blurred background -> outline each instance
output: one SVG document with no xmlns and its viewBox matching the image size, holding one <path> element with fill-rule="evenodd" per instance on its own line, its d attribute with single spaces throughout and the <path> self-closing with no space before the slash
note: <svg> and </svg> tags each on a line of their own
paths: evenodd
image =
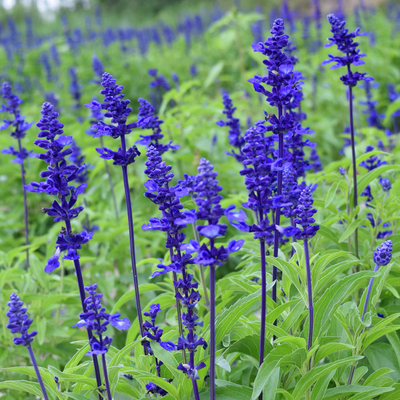
<svg viewBox="0 0 400 400">
<path fill-rule="evenodd" d="M 137 0 L 0 0 L 0 6 L 1 12 L 0 21 L 4 22 L 11 14 L 16 20 L 23 19 L 27 10 L 32 18 L 48 21 L 54 20 L 58 13 L 69 13 L 99 7 L 108 12 L 110 17 L 118 17 L 121 23 L 130 23 L 134 22 L 140 25 L 144 24 L 155 18 L 159 18 L 171 22 L 178 17 L 176 12 L 185 13 L 210 10 L 216 7 L 226 10 L 230 9 L 234 6 L 245 11 L 254 10 L 255 7 L 269 8 L 280 7 L 281 1 L 277 0 L 269 0 L 263 2 L 259 0 L 200 0 L 196 1 L 188 0 L 151 0 L 147 1 Z M 337 3 L 342 3 L 341 7 L 349 12 L 357 6 L 366 7 L 377 6 L 388 2 L 385 0 L 348 0 L 344 1 L 330 0 L 322 0 L 321 5 L 321 13 L 326 13 L 333 9 Z M 289 7 L 299 11 L 312 14 L 312 0 L 288 0 Z M 397 4 L 400 0 L 391 1 Z"/>
</svg>

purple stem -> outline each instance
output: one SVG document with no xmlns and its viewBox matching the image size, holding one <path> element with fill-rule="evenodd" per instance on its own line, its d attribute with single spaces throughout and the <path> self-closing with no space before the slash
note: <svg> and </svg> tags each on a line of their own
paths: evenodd
<svg viewBox="0 0 400 400">
<path fill-rule="evenodd" d="M 202 284 L 204 294 L 204 298 L 206 307 L 209 307 L 210 303 L 208 295 L 207 288 L 203 266 L 200 264 L 197 266 L 199 267 L 201 284 Z M 195 240 L 199 243 L 200 243 L 200 239 L 199 234 L 196 228 L 196 222 L 192 223 L 192 224 Z"/>
<path fill-rule="evenodd" d="M 313 337 L 314 314 L 313 303 L 312 290 L 311 271 L 309 255 L 308 239 L 304 239 L 304 249 L 306 266 L 307 280 L 308 300 L 309 316 L 309 320 L 308 343 L 307 348 L 308 350 L 312 347 Z M 309 364 L 309 370 L 311 366 L 311 358 Z"/>
<path fill-rule="evenodd" d="M 24 207 L 24 212 L 25 234 L 25 243 L 28 247 L 29 245 L 29 237 L 28 218 L 28 213 L 27 198 L 26 191 L 24 187 L 26 183 L 25 178 L 25 173 L 24 162 L 22 159 L 21 167 L 22 189 L 23 193 Z M 26 261 L 27 267 L 28 269 L 30 265 L 29 260 L 29 248 L 27 248 L 26 251 Z M 20 138 L 18 138 L 18 143 L 20 155 L 22 152 L 22 147 Z"/>
<path fill-rule="evenodd" d="M 365 301 L 362 314 L 362 320 L 363 322 L 366 312 L 367 312 L 368 304 L 372 288 L 374 280 L 374 278 L 371 278 L 369 284 Z M 376 264 L 374 270 L 374 272 L 377 272 L 379 268 L 379 265 Z"/>
<path fill-rule="evenodd" d="M 140 300 L 139 288 L 137 272 L 135 253 L 134 240 L 134 232 L 132 212 L 131 197 L 129 187 L 128 175 L 127 170 L 127 166 L 123 164 L 122 168 L 123 178 L 125 193 L 128 221 L 130 244 L 130 251 L 133 279 L 135 291 L 135 299 L 136 303 L 137 315 L 139 326 L 141 336 L 144 337 L 144 333 L 142 315 Z M 121 145 L 123 154 L 127 153 L 126 152 L 126 143 L 125 136 L 123 133 L 121 136 Z M 145 354 L 147 355 L 147 348 L 143 345 Z"/>
<path fill-rule="evenodd" d="M 175 300 L 177 309 L 178 323 L 178 327 L 180 336 L 183 336 L 184 332 L 183 329 L 181 311 L 181 305 L 179 300 L 176 296 L 178 292 L 178 288 L 174 285 Z M 185 349 L 182 349 L 182 355 L 184 363 L 188 363 L 187 362 L 186 352 Z M 173 272 L 173 280 L 174 282 L 178 282 L 178 280 L 176 272 Z M 170 250 L 170 255 L 171 261 L 172 263 L 173 255 L 173 251 L 171 247 Z"/>
<path fill-rule="evenodd" d="M 27 347 L 36 375 L 42 392 L 45 400 L 48 400 L 48 395 L 44 384 L 38 367 L 33 351 L 30 344 L 29 344 L 25 347 Z"/>
<path fill-rule="evenodd" d="M 193 377 L 191 378 L 195 400 L 200 400 L 200 398 L 196 379 Z M 194 359 L 195 353 L 195 349 L 191 349 L 190 351 L 190 355 L 189 364 L 190 368 L 193 369 L 195 364 Z M 192 344 L 194 341 L 194 335 L 193 328 L 188 328 L 189 334 L 189 340 Z M 183 282 L 187 282 L 186 268 L 183 268 L 182 270 Z M 181 261 L 181 253 L 179 249 L 177 249 L 177 254 L 179 262 Z M 187 311 L 191 317 L 193 312 L 192 309 L 187 308 Z M 185 293 L 185 297 L 189 297 L 190 293 L 187 292 L 189 291 L 184 289 Z"/>
<path fill-rule="evenodd" d="M 260 338 L 259 361 L 259 366 L 260 368 L 264 360 L 265 352 L 265 343 L 266 321 L 266 310 L 267 312 L 266 303 L 266 265 L 265 254 L 266 256 L 265 241 L 260 239 L 260 245 L 261 267 L 261 319 Z M 259 400 L 263 400 L 263 392 L 259 396 Z"/>
<path fill-rule="evenodd" d="M 105 383 L 106 390 L 107 392 L 108 400 L 112 400 L 112 398 L 110 386 L 108 375 L 107 367 L 106 362 L 105 354 L 102 354 L 102 359 L 103 371 Z"/>
<path fill-rule="evenodd" d="M 216 344 L 215 331 L 215 266 L 210 264 L 210 297 L 211 301 L 210 306 L 210 400 L 216 400 L 215 383 L 215 348 Z"/>
<path fill-rule="evenodd" d="M 116 199 L 114 187 L 111 175 L 107 161 L 108 160 L 104 160 L 106 173 L 109 181 L 110 188 L 110 192 L 112 197 L 115 215 L 117 222 L 119 219 L 118 208 Z M 103 137 L 101 136 L 99 137 L 100 141 L 101 148 L 104 148 L 103 139 Z"/>
<path fill-rule="evenodd" d="M 278 258 L 279 244 L 279 231 L 275 228 L 274 237 L 274 245 L 273 256 Z M 283 139 L 283 135 L 279 133 L 278 139 L 279 137 L 278 148 L 278 158 L 283 159 L 284 144 Z M 282 196 L 282 173 L 283 173 L 282 169 L 278 171 L 278 179 L 277 196 Z M 280 225 L 281 208 L 279 206 L 276 208 L 275 225 Z M 277 300 L 277 285 L 275 284 L 272 289 L 272 299 L 275 303 Z M 272 276 L 272 280 L 273 282 L 277 280 L 277 267 L 273 265 Z M 278 104 L 279 118 L 282 116 L 282 106 Z M 276 325 L 277 321 L 274 321 L 274 325 Z"/>
<path fill-rule="evenodd" d="M 79 259 L 74 260 L 74 264 L 77 281 L 80 295 L 82 310 L 84 312 L 86 312 L 85 295 L 84 285 L 82 273 L 80 264 Z M 97 384 L 98 388 L 102 386 L 102 382 L 100 372 L 97 356 L 92 354 L 92 359 L 93 361 L 96 379 Z M 70 220 L 68 219 L 64 221 L 66 225 L 67 235 L 68 235 L 72 232 Z M 88 338 L 89 342 L 93 336 L 91 329 L 87 329 Z M 99 392 L 98 396 L 99 400 L 103 399 L 102 395 Z"/>
<path fill-rule="evenodd" d="M 357 208 L 358 202 L 357 179 L 356 157 L 355 146 L 354 122 L 353 117 L 353 99 L 352 88 L 353 87 L 349 86 L 349 117 L 351 140 L 352 161 L 353 173 L 353 185 L 354 202 L 353 204 L 355 210 Z M 355 248 L 355 255 L 358 259 L 359 256 L 358 249 L 358 229 L 356 228 L 354 232 Z M 347 66 L 348 73 L 350 77 L 352 74 L 349 64 Z M 357 219 L 357 214 L 354 218 Z"/>
</svg>

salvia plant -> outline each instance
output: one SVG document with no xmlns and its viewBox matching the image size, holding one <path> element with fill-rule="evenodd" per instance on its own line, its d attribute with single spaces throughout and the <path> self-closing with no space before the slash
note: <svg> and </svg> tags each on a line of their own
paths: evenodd
<svg viewBox="0 0 400 400">
<path fill-rule="evenodd" d="M 394 400 L 400 398 L 400 307 L 398 174 L 400 89 L 397 70 L 400 8 L 393 1 L 376 9 L 363 1 L 349 14 L 351 3 L 310 1 L 301 10 L 289 1 L 250 8 L 239 0 L 229 13 L 218 2 L 195 13 L 174 4 L 173 18 L 146 18 L 144 7 L 130 19 L 128 6 L 117 17 L 113 7 L 67 11 L 52 22 L 41 20 L 40 13 L 30 12 L 22 23 L 10 17 L 0 28 L 2 102 L 0 198 L 0 397 L 7 399 L 55 399 L 276 400 Z M 32 124 L 25 121 L 37 121 L 36 155 L 28 142 Z M 333 52 L 328 59 L 322 42 L 325 35 Z M 371 35 L 359 46 L 360 26 Z M 344 71 L 340 77 L 324 65 Z"/>
</svg>

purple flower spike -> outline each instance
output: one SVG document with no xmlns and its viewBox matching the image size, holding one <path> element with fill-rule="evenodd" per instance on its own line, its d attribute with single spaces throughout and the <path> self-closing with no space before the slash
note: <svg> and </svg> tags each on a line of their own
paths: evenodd
<svg viewBox="0 0 400 400">
<path fill-rule="evenodd" d="M 295 223 L 301 225 L 302 229 L 296 232 L 296 238 L 301 239 L 309 239 L 313 237 L 320 228 L 319 225 L 314 225 L 315 220 L 312 216 L 318 211 L 312 207 L 313 199 L 310 188 L 306 186 L 301 193 L 297 206 L 293 213 L 297 216 L 294 220 Z"/>
<path fill-rule="evenodd" d="M 242 148 L 245 143 L 244 138 L 241 133 L 240 124 L 240 120 L 234 117 L 234 112 L 236 111 L 236 107 L 233 106 L 232 100 L 229 96 L 228 92 L 223 91 L 223 100 L 224 110 L 223 112 L 226 116 L 226 121 L 222 120 L 215 123 L 221 127 L 225 126 L 229 127 L 229 133 L 228 137 L 229 139 L 229 143 L 234 147 L 238 149 L 238 153 L 237 155 L 233 149 L 231 153 L 226 151 L 226 154 L 234 157 L 238 162 L 242 162 L 243 160 Z"/>
<path fill-rule="evenodd" d="M 9 306 L 9 310 L 5 315 L 10 319 L 6 327 L 11 330 L 11 333 L 16 334 L 20 334 L 20 336 L 13 339 L 15 345 L 20 345 L 27 346 L 31 343 L 38 332 L 34 331 L 30 333 L 28 333 L 29 328 L 33 321 L 26 312 L 28 308 L 23 307 L 23 303 L 18 296 L 14 292 L 10 296 L 10 301 L 6 304 Z"/>
<path fill-rule="evenodd" d="M 120 330 L 124 330 L 129 329 L 130 323 L 127 318 L 119 319 L 120 313 L 111 314 L 111 315 L 105 312 L 105 308 L 101 305 L 102 294 L 97 292 L 97 284 L 95 284 L 84 287 L 89 296 L 84 301 L 86 311 L 80 314 L 81 320 L 73 327 L 86 327 L 87 331 L 92 333 L 89 342 L 91 350 L 85 354 L 88 356 L 94 356 L 101 355 L 106 389 L 108 398 L 111 399 L 111 392 L 105 356 L 112 342 L 112 338 L 104 335 L 109 324 Z"/>
<path fill-rule="evenodd" d="M 72 163 L 68 164 L 66 158 L 72 154 L 73 150 L 64 148 L 73 143 L 72 137 L 63 135 L 63 125 L 58 120 L 58 113 L 54 111 L 52 104 L 45 102 L 42 107 L 42 117 L 37 125 L 41 130 L 35 143 L 39 147 L 47 151 L 37 157 L 49 164 L 47 169 L 39 175 L 46 180 L 42 182 L 33 182 L 24 186 L 27 191 L 41 193 L 56 197 L 49 208 L 42 208 L 42 212 L 54 217 L 55 222 L 63 221 L 65 225 L 61 229 L 56 241 L 56 250 L 54 255 L 49 259 L 45 268 L 45 272 L 50 273 L 60 266 L 59 259 L 61 252 L 67 252 L 62 258 L 72 260 L 74 264 L 83 312 L 86 312 L 84 286 L 78 250 L 93 237 L 93 233 L 84 231 L 76 234 L 72 233 L 71 220 L 77 217 L 83 210 L 82 206 L 75 206 L 79 197 L 88 184 L 82 183 L 78 186 L 74 186 L 74 181 L 79 181 L 86 168 L 84 164 L 79 166 Z M 97 384 L 100 388 L 102 382 L 97 357 L 93 352 L 93 360 Z M 88 338 L 92 340 L 92 332 L 88 329 Z M 103 399 L 100 394 L 99 400 Z"/>
<path fill-rule="evenodd" d="M 26 312 L 28 308 L 23 307 L 23 303 L 15 293 L 10 294 L 10 300 L 7 304 L 9 307 L 9 311 L 5 314 L 9 319 L 9 323 L 5 326 L 14 334 L 20 334 L 19 338 L 14 336 L 13 341 L 15 345 L 22 345 L 26 347 L 29 353 L 44 399 L 48 400 L 48 395 L 39 370 L 31 345 L 34 336 L 36 336 L 38 332 L 35 331 L 28 333 L 29 328 L 33 321 Z"/>
<path fill-rule="evenodd" d="M 4 82 L 2 88 L 2 97 L 6 100 L 6 104 L 1 104 L 0 112 L 4 112 L 9 113 L 12 119 L 3 119 L 4 124 L 0 126 L 0 130 L 12 128 L 10 135 L 18 141 L 18 150 L 11 146 L 7 149 L 2 149 L 1 154 L 12 154 L 15 158 L 11 161 L 21 165 L 21 176 L 24 205 L 25 240 L 25 245 L 29 245 L 28 207 L 25 185 L 25 160 L 29 157 L 36 157 L 36 154 L 33 153 L 22 147 L 21 141 L 26 135 L 26 131 L 31 127 L 32 123 L 27 123 L 24 116 L 21 117 L 19 105 L 23 102 L 17 95 L 12 92 L 11 86 L 8 82 Z M 29 247 L 26 250 L 26 263 L 28 269 L 29 267 Z"/>
<path fill-rule="evenodd" d="M 391 240 L 386 241 L 376 248 L 376 250 L 373 255 L 373 259 L 375 263 L 379 266 L 383 266 L 388 264 L 391 260 L 392 254 L 392 244 Z"/>
<path fill-rule="evenodd" d="M 324 46 L 326 48 L 336 45 L 339 51 L 346 55 L 342 56 L 334 56 L 330 54 L 328 59 L 323 62 L 323 65 L 333 62 L 335 62 L 331 69 L 339 68 L 343 66 L 347 67 L 351 65 L 358 66 L 366 63 L 361 58 L 365 57 L 366 53 L 360 53 L 357 42 L 353 42 L 355 37 L 368 35 L 368 33 L 360 33 L 360 28 L 357 28 L 355 32 L 349 33 L 349 29 L 345 28 L 346 22 L 342 21 L 333 14 L 329 14 L 327 18 L 331 26 L 331 31 L 334 35 L 327 40 L 331 41 Z M 346 85 L 351 87 L 356 86 L 360 80 L 369 81 L 374 79 L 370 77 L 366 77 L 366 73 L 360 73 L 357 72 L 353 73 L 349 73 L 341 77 L 342 82 Z"/>
<path fill-rule="evenodd" d="M 147 129 L 152 130 L 152 134 L 148 135 L 140 135 L 141 139 L 136 142 L 136 144 L 140 144 L 148 148 L 151 144 L 158 150 L 161 155 L 170 149 L 174 150 L 179 148 L 179 145 L 172 145 L 172 141 L 165 145 L 160 143 L 160 142 L 164 136 L 161 132 L 162 132 L 161 126 L 164 121 L 159 119 L 157 115 L 154 107 L 145 99 L 139 98 L 138 100 L 140 104 L 137 123 L 135 123 L 135 127 L 143 130 Z"/>
</svg>

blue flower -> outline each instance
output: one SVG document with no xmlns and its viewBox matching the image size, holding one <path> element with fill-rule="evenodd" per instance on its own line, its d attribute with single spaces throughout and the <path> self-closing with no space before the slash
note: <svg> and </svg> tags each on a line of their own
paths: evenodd
<svg viewBox="0 0 400 400">
<path fill-rule="evenodd" d="M 37 331 L 33 331 L 29 334 L 28 331 L 33 321 L 26 312 L 28 308 L 23 307 L 23 303 L 18 296 L 14 292 L 10 296 L 10 300 L 7 304 L 9 307 L 9 311 L 5 314 L 9 319 L 9 323 L 5 326 L 14 334 L 20 334 L 19 338 L 14 336 L 13 341 L 15 345 L 19 345 L 28 346 L 33 341 L 33 337 L 37 335 Z"/>
<path fill-rule="evenodd" d="M 339 51 L 346 55 L 342 56 L 334 56 L 329 53 L 329 58 L 322 63 L 324 65 L 332 62 L 336 63 L 329 69 L 335 69 L 343 66 L 348 67 L 351 65 L 358 66 L 366 63 L 361 59 L 367 55 L 359 52 L 358 43 L 353 41 L 355 37 L 360 36 L 368 35 L 368 33 L 360 33 L 360 28 L 357 28 L 355 32 L 350 33 L 346 27 L 345 29 L 346 22 L 342 21 L 333 14 L 329 14 L 327 18 L 331 26 L 331 31 L 334 35 L 327 39 L 331 42 L 324 46 L 325 48 L 336 45 Z M 352 72 L 349 69 L 347 74 L 341 77 L 342 82 L 346 85 L 351 87 L 356 86 L 358 82 L 362 80 L 367 81 L 371 81 L 374 79 L 366 76 L 366 73 Z"/>
</svg>

